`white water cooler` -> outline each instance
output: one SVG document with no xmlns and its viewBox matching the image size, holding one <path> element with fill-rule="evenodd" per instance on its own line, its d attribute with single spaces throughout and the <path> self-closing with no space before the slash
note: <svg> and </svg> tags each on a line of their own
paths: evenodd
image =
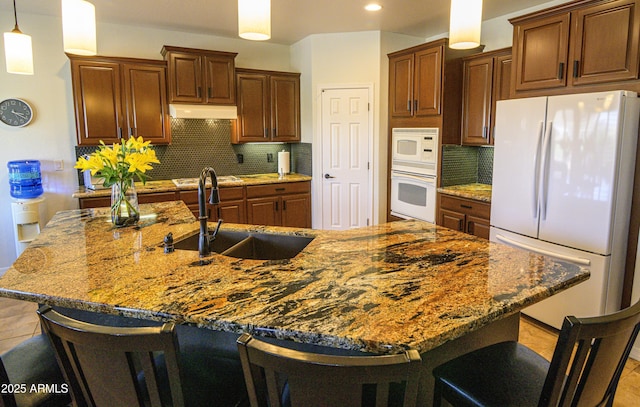
<svg viewBox="0 0 640 407">
<path fill-rule="evenodd" d="M 12 203 L 12 214 L 14 226 L 14 232 L 16 251 L 16 257 L 18 257 L 40 232 L 43 226 L 43 222 L 45 210 L 45 197 L 39 197 L 31 199 L 15 199 Z"/>
</svg>

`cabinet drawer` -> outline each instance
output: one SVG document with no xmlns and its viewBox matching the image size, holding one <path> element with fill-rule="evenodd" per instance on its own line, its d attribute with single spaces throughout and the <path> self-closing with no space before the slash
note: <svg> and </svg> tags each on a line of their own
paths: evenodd
<svg viewBox="0 0 640 407">
<path fill-rule="evenodd" d="M 138 204 L 151 203 L 158 202 L 173 201 L 177 199 L 177 194 L 174 192 L 165 192 L 161 193 L 138 194 Z"/>
<path fill-rule="evenodd" d="M 449 196 L 450 195 L 440 194 L 440 208 L 460 212 L 480 218 L 489 219 L 491 207 L 490 204 L 477 201 Z"/>
<path fill-rule="evenodd" d="M 310 182 L 304 182 L 282 183 L 252 186 L 247 186 L 247 198 L 251 198 L 294 193 L 306 193 L 310 192 Z"/>
</svg>

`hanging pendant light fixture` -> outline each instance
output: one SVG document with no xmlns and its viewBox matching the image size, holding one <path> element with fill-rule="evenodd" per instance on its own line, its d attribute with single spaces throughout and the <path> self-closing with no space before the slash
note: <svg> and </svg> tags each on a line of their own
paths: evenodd
<svg viewBox="0 0 640 407">
<path fill-rule="evenodd" d="M 449 47 L 455 49 L 469 49 L 474 48 L 480 45 L 482 10 L 482 0 L 451 0 L 449 40 Z"/>
<path fill-rule="evenodd" d="M 63 36 L 64 51 L 68 53 L 80 55 L 97 55 L 96 38 L 96 31 L 95 8 L 93 4 L 84 0 L 61 0 L 62 10 Z"/>
<path fill-rule="evenodd" d="M 34 71 L 33 66 L 33 62 L 32 43 L 31 36 L 22 33 L 19 29 L 17 19 L 16 4 L 15 0 L 13 0 L 15 27 L 11 32 L 4 32 L 4 40 L 6 64 L 6 68 L 8 73 L 16 74 L 33 75 Z"/>
<path fill-rule="evenodd" d="M 271 0 L 238 0 L 238 24 L 239 36 L 244 39 L 262 41 L 270 39 L 271 35 Z"/>
</svg>

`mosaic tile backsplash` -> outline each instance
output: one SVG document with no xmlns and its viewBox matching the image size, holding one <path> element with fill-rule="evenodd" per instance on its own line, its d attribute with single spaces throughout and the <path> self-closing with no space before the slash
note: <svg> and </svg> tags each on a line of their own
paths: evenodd
<svg viewBox="0 0 640 407">
<path fill-rule="evenodd" d="M 152 180 L 198 177 L 202 169 L 207 166 L 213 167 L 218 175 L 241 175 L 261 173 L 277 173 L 277 152 L 284 150 L 289 151 L 291 155 L 291 171 L 311 176 L 311 159 L 312 151 L 310 143 L 289 144 L 279 143 L 257 143 L 234 145 L 230 143 L 231 121 L 227 120 L 195 119 L 175 119 L 171 118 L 172 144 L 167 146 L 159 145 L 154 147 L 160 163 L 155 165 L 148 173 Z M 76 156 L 92 153 L 97 147 L 76 147 Z M 79 172 L 80 185 L 83 178 Z"/>
<path fill-rule="evenodd" d="M 445 187 L 449 186 L 474 183 L 492 184 L 493 156 L 493 147 L 480 147 L 449 145 L 444 145 L 442 153 L 442 175 L 441 186 Z"/>
</svg>

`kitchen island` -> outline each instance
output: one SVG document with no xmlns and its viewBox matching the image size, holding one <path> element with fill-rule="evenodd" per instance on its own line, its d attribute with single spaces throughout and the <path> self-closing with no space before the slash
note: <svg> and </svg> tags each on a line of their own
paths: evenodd
<svg viewBox="0 0 640 407">
<path fill-rule="evenodd" d="M 107 208 L 64 211 L 57 214 L 0 280 L 0 296 L 71 308 L 148 320 L 169 321 L 238 334 L 244 332 L 325 347 L 380 354 L 398 352 L 410 348 L 417 349 L 423 356 L 424 371 L 421 377 L 421 402 L 430 403 L 432 366 L 466 351 L 498 341 L 517 338 L 519 309 L 588 279 L 590 273 L 583 268 L 460 233 L 425 222 L 403 221 L 344 231 L 327 231 L 244 225 L 223 225 L 223 230 L 249 231 L 311 237 L 312 241 L 294 258 L 282 260 L 250 260 L 214 254 L 201 261 L 197 251 L 179 250 L 165 255 L 162 245 L 164 237 L 171 231 L 176 242 L 197 232 L 199 224 L 185 205 L 178 201 L 141 205 L 141 220 L 137 226 L 117 229 L 112 226 Z"/>
</svg>

